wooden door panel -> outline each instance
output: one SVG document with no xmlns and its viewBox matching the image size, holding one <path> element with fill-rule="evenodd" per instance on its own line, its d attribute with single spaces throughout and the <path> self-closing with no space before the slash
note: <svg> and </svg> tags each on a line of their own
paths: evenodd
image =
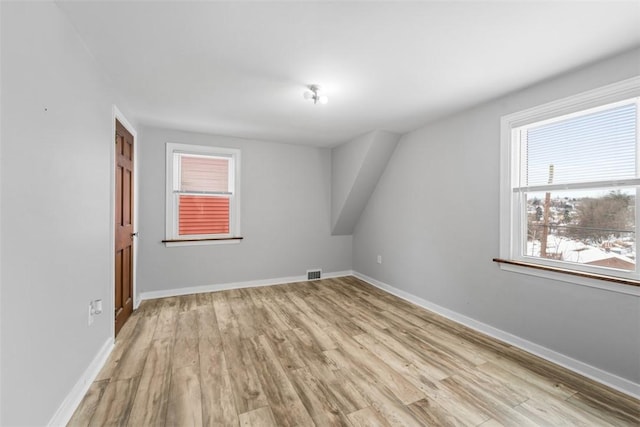
<svg viewBox="0 0 640 427">
<path fill-rule="evenodd" d="M 123 177 L 122 190 L 123 194 L 122 201 L 122 225 L 127 226 L 132 225 L 132 215 L 131 190 L 132 180 L 131 171 L 123 168 Z"/>
<path fill-rule="evenodd" d="M 126 302 L 132 300 L 132 246 L 127 246 L 129 247 L 125 247 L 122 253 L 123 261 L 123 275 L 122 294 L 122 298 L 123 302 Z"/>
<path fill-rule="evenodd" d="M 134 151 L 133 142 L 133 136 L 116 120 L 116 130 L 115 141 L 116 145 L 115 174 L 116 207 L 115 218 L 115 326 L 116 335 L 133 311 L 133 248 L 134 184 L 133 155 Z"/>
<path fill-rule="evenodd" d="M 122 154 L 125 158 L 130 159 L 132 158 L 132 152 L 131 147 L 132 149 L 132 144 L 124 144 L 122 147 Z"/>
<path fill-rule="evenodd" d="M 123 174 L 123 168 L 116 165 L 116 169 L 115 184 L 116 193 L 115 204 L 116 202 L 115 213 L 116 235 L 118 234 L 117 227 L 122 225 L 122 197 L 118 196 L 122 193 L 123 178 L 122 180 Z"/>
<path fill-rule="evenodd" d="M 122 270 L 123 258 L 123 251 L 116 251 L 115 258 L 115 304 L 116 312 L 115 314 L 117 319 L 120 310 L 122 310 L 123 303 L 122 292 L 122 276 L 123 268 Z"/>
</svg>

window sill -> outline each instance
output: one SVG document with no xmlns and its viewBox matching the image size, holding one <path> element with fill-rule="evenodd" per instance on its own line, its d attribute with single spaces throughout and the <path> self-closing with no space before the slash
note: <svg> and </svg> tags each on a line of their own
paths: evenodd
<svg viewBox="0 0 640 427">
<path fill-rule="evenodd" d="M 577 271 L 512 260 L 497 258 L 493 258 L 494 262 L 499 263 L 502 270 L 546 278 L 595 288 L 602 289 L 614 292 L 640 296 L 640 281 Z"/>
<path fill-rule="evenodd" d="M 227 244 L 235 244 L 240 243 L 243 239 L 243 237 L 226 237 L 224 238 L 212 238 L 190 239 L 172 239 L 162 240 L 166 247 L 196 246 L 214 245 Z"/>
</svg>

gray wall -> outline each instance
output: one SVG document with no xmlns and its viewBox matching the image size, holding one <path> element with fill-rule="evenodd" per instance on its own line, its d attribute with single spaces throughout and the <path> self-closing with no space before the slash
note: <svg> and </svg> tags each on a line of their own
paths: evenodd
<svg viewBox="0 0 640 427">
<path fill-rule="evenodd" d="M 105 313 L 113 313 L 111 278 L 112 259 L 110 229 L 111 195 L 112 108 L 113 96 L 101 73 L 75 32 L 53 2 L 2 3 L 1 28 L 2 145 L 1 172 L 1 266 L 2 297 L 0 310 L 2 418 L 0 425 L 46 425 L 101 348 L 112 335 L 112 318 L 108 315 L 97 316 L 90 327 L 87 323 L 89 300 L 103 298 Z"/>
<path fill-rule="evenodd" d="M 308 268 L 321 268 L 325 273 L 351 270 L 352 236 L 330 236 L 330 150 L 317 148 L 143 127 L 139 133 L 140 236 L 139 241 L 138 292 L 160 291 L 182 287 L 200 286 L 305 275 Z M 165 142 L 171 142 L 237 148 L 241 148 L 241 233 L 245 240 L 238 244 L 182 247 L 166 247 L 161 242 L 165 232 Z"/>
<path fill-rule="evenodd" d="M 598 368 L 635 382 L 640 382 L 640 299 L 634 296 L 503 271 L 491 260 L 499 254 L 500 116 L 640 74 L 640 51 L 636 50 L 549 81 L 425 126 L 403 137 L 358 224 L 354 236 L 354 270 L 434 303 Z M 383 265 L 376 264 L 376 254 L 382 254 Z"/>
<path fill-rule="evenodd" d="M 400 135 L 382 130 L 376 130 L 336 147 L 331 150 L 332 170 L 332 184 L 331 188 L 332 204 L 331 216 L 332 226 L 332 235 L 352 235 L 358 220 L 377 184 L 400 138 Z"/>
<path fill-rule="evenodd" d="M 361 167 L 369 150 L 375 133 L 371 132 L 357 137 L 352 140 L 332 148 L 331 153 L 332 157 L 331 166 L 332 170 L 331 191 L 331 220 L 333 228 L 340 218 L 342 210 L 347 202 L 350 193 L 354 185 Z"/>
</svg>

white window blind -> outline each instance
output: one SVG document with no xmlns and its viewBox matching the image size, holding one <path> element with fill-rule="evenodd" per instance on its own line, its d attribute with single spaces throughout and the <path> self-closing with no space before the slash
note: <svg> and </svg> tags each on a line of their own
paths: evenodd
<svg viewBox="0 0 640 427">
<path fill-rule="evenodd" d="M 194 193 L 213 193 L 222 194 L 231 192 L 229 175 L 231 170 L 230 165 L 230 158 L 192 155 L 182 154 L 176 154 L 180 160 L 180 177 L 178 190 L 181 192 Z"/>
<path fill-rule="evenodd" d="M 532 187 L 550 184 L 566 184 L 605 181 L 617 181 L 637 178 L 636 153 L 636 138 L 637 106 L 634 100 L 619 105 L 547 123 L 521 128 L 521 139 L 524 168 L 522 168 L 521 187 Z M 554 169 L 551 177 L 550 170 L 552 164 Z"/>
</svg>

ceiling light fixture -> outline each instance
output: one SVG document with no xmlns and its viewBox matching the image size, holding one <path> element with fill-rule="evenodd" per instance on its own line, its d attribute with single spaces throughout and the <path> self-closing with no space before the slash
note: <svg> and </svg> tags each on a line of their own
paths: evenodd
<svg viewBox="0 0 640 427">
<path fill-rule="evenodd" d="M 313 100 L 314 104 L 320 103 L 321 104 L 327 104 L 328 100 L 328 96 L 320 94 L 321 89 L 319 85 L 312 85 L 308 86 L 309 90 L 304 92 L 304 99 Z"/>
</svg>

